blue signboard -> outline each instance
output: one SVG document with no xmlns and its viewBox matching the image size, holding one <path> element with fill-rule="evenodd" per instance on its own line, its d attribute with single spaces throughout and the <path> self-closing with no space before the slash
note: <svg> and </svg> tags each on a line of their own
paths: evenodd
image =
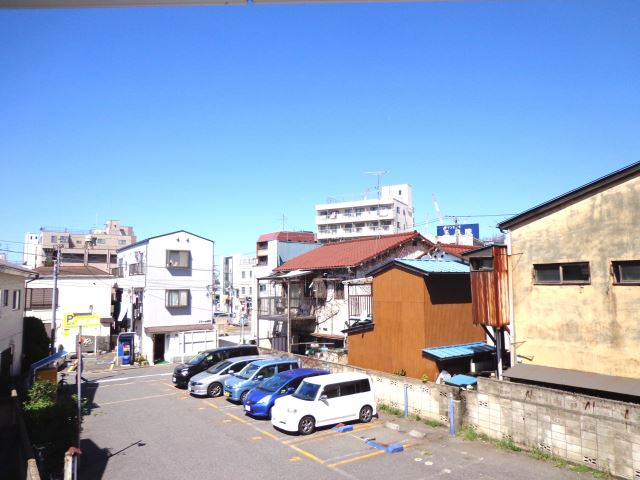
<svg viewBox="0 0 640 480">
<path fill-rule="evenodd" d="M 456 234 L 456 228 L 459 228 L 459 235 L 465 235 L 470 233 L 475 238 L 480 238 L 480 229 L 479 224 L 461 224 L 455 225 L 441 225 L 437 226 L 436 236 L 441 236 L 446 236 L 444 235 L 455 236 Z"/>
</svg>

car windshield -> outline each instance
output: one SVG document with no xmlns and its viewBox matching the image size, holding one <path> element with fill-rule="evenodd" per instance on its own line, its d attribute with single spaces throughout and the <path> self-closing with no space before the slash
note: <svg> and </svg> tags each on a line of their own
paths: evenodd
<svg viewBox="0 0 640 480">
<path fill-rule="evenodd" d="M 310 401 L 314 400 L 320 387 L 319 385 L 303 381 L 293 395 L 293 397 L 303 400 Z"/>
<path fill-rule="evenodd" d="M 233 364 L 233 362 L 228 360 L 225 360 L 218 363 L 207 369 L 207 372 L 211 374 L 216 374 L 221 372 L 228 367 Z"/>
<path fill-rule="evenodd" d="M 272 377 L 265 382 L 256 388 L 260 390 L 268 392 L 274 392 L 282 388 L 286 384 L 286 380 L 285 380 L 277 375 Z"/>
<path fill-rule="evenodd" d="M 202 353 L 199 353 L 188 362 L 186 363 L 189 365 L 197 365 L 201 363 L 206 357 L 208 355 L 204 352 L 200 352 Z"/>
<path fill-rule="evenodd" d="M 235 375 L 240 378 L 247 379 L 251 378 L 252 375 L 260 368 L 258 365 L 254 364 L 250 364 L 246 367 L 240 372 L 236 374 Z"/>
</svg>

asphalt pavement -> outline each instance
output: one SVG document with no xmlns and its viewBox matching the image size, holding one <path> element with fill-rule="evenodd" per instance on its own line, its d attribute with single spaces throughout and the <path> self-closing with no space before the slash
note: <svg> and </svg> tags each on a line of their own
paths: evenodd
<svg viewBox="0 0 640 480">
<path fill-rule="evenodd" d="M 84 374 L 91 382 L 85 385 L 92 411 L 84 418 L 81 446 L 80 479 L 94 479 L 259 478 L 264 480 L 312 478 L 317 479 L 360 479 L 395 478 L 400 479 L 445 478 L 456 480 L 479 479 L 560 480 L 594 478 L 589 474 L 580 474 L 544 461 L 535 460 L 525 453 L 501 450 L 491 443 L 464 440 L 450 436 L 446 427 L 429 427 L 423 423 L 384 414 L 369 424 L 353 423 L 353 431 L 340 433 L 330 428 L 321 429 L 307 437 L 290 434 L 273 429 L 269 420 L 259 420 L 244 415 L 241 406 L 232 404 L 222 397 L 212 399 L 191 397 L 185 390 L 175 388 L 171 382 L 172 365 L 148 367 L 117 367 L 111 370 L 97 363 Z M 381 445 L 401 444 L 403 452 L 389 453 L 372 445 L 367 439 Z"/>
</svg>

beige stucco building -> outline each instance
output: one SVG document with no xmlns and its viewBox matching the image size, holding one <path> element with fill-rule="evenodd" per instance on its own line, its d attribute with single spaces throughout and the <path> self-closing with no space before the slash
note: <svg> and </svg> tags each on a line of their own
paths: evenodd
<svg viewBox="0 0 640 480">
<path fill-rule="evenodd" d="M 510 298 L 511 304 L 512 352 L 513 359 L 523 364 L 566 369 L 627 378 L 640 378 L 640 161 L 500 223 L 499 228 L 508 230 Z"/>
</svg>

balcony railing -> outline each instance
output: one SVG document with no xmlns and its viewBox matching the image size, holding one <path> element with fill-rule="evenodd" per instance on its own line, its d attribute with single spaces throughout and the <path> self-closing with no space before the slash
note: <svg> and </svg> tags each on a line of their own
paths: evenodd
<svg viewBox="0 0 640 480">
<path fill-rule="evenodd" d="M 124 276 L 124 267 L 115 267 L 111 269 L 111 273 L 113 276 L 118 277 L 120 278 Z"/>
<path fill-rule="evenodd" d="M 371 311 L 372 313 L 371 304 L 371 294 L 365 295 L 349 295 L 348 307 L 349 311 L 349 318 L 361 318 L 363 312 L 367 314 L 367 318 L 371 318 Z"/>
<path fill-rule="evenodd" d="M 137 264 L 130 264 L 128 268 L 129 272 L 129 275 L 143 275 L 145 274 L 144 269 L 144 264 L 140 263 L 135 263 Z"/>
<path fill-rule="evenodd" d="M 264 317 L 287 317 L 287 301 L 286 297 L 279 297 L 260 297 L 258 300 L 258 315 Z M 311 317 L 315 317 L 313 310 L 313 299 L 310 297 L 292 297 L 289 304 L 290 312 L 292 318 Z"/>
</svg>

